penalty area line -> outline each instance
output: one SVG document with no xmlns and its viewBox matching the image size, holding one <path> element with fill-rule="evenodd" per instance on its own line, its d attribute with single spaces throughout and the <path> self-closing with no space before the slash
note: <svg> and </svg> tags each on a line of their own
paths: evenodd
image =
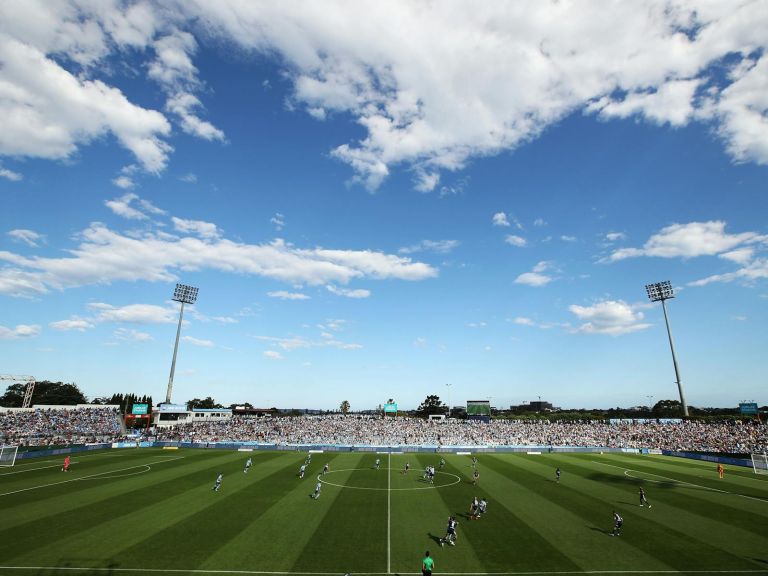
<svg viewBox="0 0 768 576">
<path fill-rule="evenodd" d="M 4 493 L 0 493 L 0 497 L 19 493 L 46 487 L 88 479 L 109 474 L 113 474 L 141 467 L 150 466 L 147 464 L 141 464 L 116 470 L 111 470 L 84 476 L 47 484 L 25 488 Z M 172 460 L 161 460 L 163 461 L 153 462 L 150 464 L 154 465 L 169 462 Z M 181 456 L 174 459 L 181 459 L 185 457 Z M 6 567 L 0 567 L 0 569 L 10 569 Z"/>
</svg>

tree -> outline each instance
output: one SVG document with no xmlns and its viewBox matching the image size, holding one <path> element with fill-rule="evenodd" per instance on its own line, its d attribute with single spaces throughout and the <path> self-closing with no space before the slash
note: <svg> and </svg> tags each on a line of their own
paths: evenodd
<svg viewBox="0 0 768 576">
<path fill-rule="evenodd" d="M 32 398 L 32 405 L 70 405 L 83 404 L 87 403 L 87 398 L 80 390 L 75 383 L 66 383 L 58 382 L 42 381 L 36 382 Z M 0 406 L 9 407 L 21 407 L 23 403 L 24 393 L 26 388 L 26 384 L 20 383 L 9 385 L 3 396 L 0 396 Z"/>
<path fill-rule="evenodd" d="M 350 408 L 350 403 L 346 400 L 345 400 L 341 403 L 340 407 L 340 411 L 345 415 L 349 412 Z"/>
<path fill-rule="evenodd" d="M 203 399 L 195 398 L 187 402 L 187 410 L 193 410 L 194 408 L 207 409 L 220 408 L 224 407 L 220 404 L 216 403 L 214 399 L 210 396 Z"/>
<path fill-rule="evenodd" d="M 446 406 L 437 395 L 429 395 L 416 410 L 420 415 L 443 414 L 446 412 Z"/>
<path fill-rule="evenodd" d="M 677 400 L 660 400 L 653 407 L 653 416 L 662 418 L 669 417 L 682 417 L 683 413 L 681 403 Z"/>
</svg>

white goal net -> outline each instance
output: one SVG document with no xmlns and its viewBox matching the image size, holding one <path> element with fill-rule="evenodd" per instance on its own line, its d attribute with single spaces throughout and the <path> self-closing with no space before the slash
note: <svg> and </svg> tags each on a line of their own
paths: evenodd
<svg viewBox="0 0 768 576">
<path fill-rule="evenodd" d="M 756 474 L 768 474 L 768 455 L 764 453 L 762 454 L 752 454 L 751 456 L 753 468 Z"/>
<path fill-rule="evenodd" d="M 18 448 L 18 446 L 0 446 L 0 467 L 14 466 Z"/>
</svg>

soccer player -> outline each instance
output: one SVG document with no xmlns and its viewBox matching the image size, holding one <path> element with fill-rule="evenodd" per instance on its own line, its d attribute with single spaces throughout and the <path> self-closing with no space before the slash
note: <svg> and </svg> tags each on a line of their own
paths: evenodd
<svg viewBox="0 0 768 576">
<path fill-rule="evenodd" d="M 557 467 L 555 473 L 556 478 L 556 482 L 559 483 L 561 475 L 561 471 L 559 467 Z"/>
<path fill-rule="evenodd" d="M 375 468 L 377 471 L 380 467 L 380 460 L 378 457 L 375 462 Z"/>
<path fill-rule="evenodd" d="M 472 467 L 475 468 L 477 464 L 477 459 L 474 455 L 472 458 Z"/>
<path fill-rule="evenodd" d="M 724 467 L 722 464 L 718 464 L 717 469 L 718 475 L 720 479 L 723 479 L 724 477 Z"/>
<path fill-rule="evenodd" d="M 431 576 L 434 565 L 434 561 L 430 556 L 430 552 L 426 550 L 425 556 L 422 562 L 422 572 L 423 576 Z"/>
<path fill-rule="evenodd" d="M 427 470 L 428 477 L 428 481 L 433 484 L 434 482 L 435 470 L 433 466 L 429 466 Z"/>
<path fill-rule="evenodd" d="M 71 456 L 67 455 L 64 460 L 62 471 L 67 472 L 69 471 L 70 463 L 70 457 Z"/>
<path fill-rule="evenodd" d="M 306 465 L 301 465 L 299 472 L 299 478 L 302 479 L 303 479 L 305 473 L 306 467 Z"/>
<path fill-rule="evenodd" d="M 306 458 L 305 459 L 305 465 L 307 465 L 311 464 L 311 454 L 308 454 Z"/>
<path fill-rule="evenodd" d="M 640 504 L 639 504 L 641 507 L 647 504 L 649 509 L 651 508 L 651 505 L 648 503 L 645 492 L 643 487 L 640 487 L 639 492 Z"/>
<path fill-rule="evenodd" d="M 481 498 L 478 505 L 478 511 L 477 518 L 479 519 L 482 515 L 486 513 L 487 507 L 487 502 L 485 498 Z"/>
<path fill-rule="evenodd" d="M 223 474 L 219 473 L 215 481 L 215 483 L 212 489 L 217 492 L 220 490 L 221 485 L 223 478 Z"/>
<path fill-rule="evenodd" d="M 479 475 L 479 470 L 475 469 L 473 473 L 473 485 L 477 485 L 477 482 L 478 484 L 480 473 Z"/>
<path fill-rule="evenodd" d="M 445 465 L 446 462 L 445 462 L 444 458 L 441 458 L 440 461 L 439 466 L 441 470 Z"/>
<path fill-rule="evenodd" d="M 324 466 L 322 474 L 325 475 L 329 470 L 329 465 L 327 462 Z"/>
<path fill-rule="evenodd" d="M 407 462 L 406 462 L 403 473 L 406 474 L 407 474 L 410 468 L 410 464 Z"/>
<path fill-rule="evenodd" d="M 614 525 L 613 530 L 610 535 L 613 536 L 620 536 L 623 523 L 623 519 L 614 509 L 613 513 Z"/>
<path fill-rule="evenodd" d="M 245 465 L 244 471 L 242 472 L 246 473 L 248 472 L 252 465 L 252 459 L 249 457 L 246 462 Z"/>
<path fill-rule="evenodd" d="M 456 527 L 458 523 L 453 516 L 450 516 L 448 520 L 447 530 L 446 535 L 441 541 L 441 547 L 444 543 L 448 543 L 455 546 L 456 538 Z"/>
<path fill-rule="evenodd" d="M 478 498 L 475 496 L 471 502 L 470 505 L 469 511 L 469 515 L 470 519 L 474 518 L 477 514 L 477 512 L 479 504 Z"/>
<path fill-rule="evenodd" d="M 316 484 L 315 488 L 314 493 L 312 496 L 313 499 L 318 499 L 320 495 L 322 484 L 318 481 Z"/>
</svg>

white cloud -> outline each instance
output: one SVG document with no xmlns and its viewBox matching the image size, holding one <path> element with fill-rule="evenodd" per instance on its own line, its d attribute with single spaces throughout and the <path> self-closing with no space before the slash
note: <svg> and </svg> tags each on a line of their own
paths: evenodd
<svg viewBox="0 0 768 576">
<path fill-rule="evenodd" d="M 417 337 L 413 342 L 413 346 L 417 348 L 422 349 L 426 348 L 428 344 L 426 338 L 421 337 Z"/>
<path fill-rule="evenodd" d="M 36 325 L 28 325 L 20 324 L 13 328 L 8 328 L 0 325 L 0 340 L 12 340 L 34 337 L 40 334 L 40 326 Z"/>
<path fill-rule="evenodd" d="M 513 235 L 507 235 L 505 238 L 505 242 L 513 246 L 519 247 L 523 247 L 527 246 L 527 240 L 521 236 Z"/>
<path fill-rule="evenodd" d="M 620 232 L 610 232 L 605 235 L 605 239 L 609 242 L 613 242 L 626 239 L 626 235 L 624 233 Z"/>
<path fill-rule="evenodd" d="M 215 345 L 212 341 L 203 339 L 199 339 L 191 336 L 183 336 L 181 339 L 184 341 L 189 343 L 195 346 L 201 347 L 205 347 L 210 348 L 215 347 Z"/>
<path fill-rule="evenodd" d="M 702 286 L 717 282 L 726 282 L 740 281 L 748 285 L 754 284 L 758 280 L 763 280 L 768 279 L 768 258 L 757 258 L 736 271 L 722 274 L 718 274 L 694 281 L 688 283 L 689 286 Z"/>
<path fill-rule="evenodd" d="M 116 307 L 105 303 L 90 303 L 87 307 L 95 313 L 95 321 L 102 322 L 122 322 L 144 324 L 162 324 L 175 323 L 177 320 L 177 309 L 147 304 L 133 304 L 120 307 Z"/>
<path fill-rule="evenodd" d="M 525 317 L 517 317 L 513 319 L 513 323 L 518 324 L 516 325 L 534 326 L 535 324 L 533 320 L 529 318 Z"/>
<path fill-rule="evenodd" d="M 537 227 L 541 227 L 546 225 L 547 224 L 545 220 L 541 218 L 538 218 L 534 220 L 533 225 Z"/>
<path fill-rule="evenodd" d="M 330 153 L 352 166 L 357 181 L 375 189 L 397 165 L 413 169 L 418 189 L 434 189 L 441 172 L 461 170 L 471 158 L 492 155 L 526 144 L 571 113 L 584 110 L 605 118 L 630 117 L 679 127 L 698 120 L 713 126 L 734 160 L 768 163 L 768 56 L 765 52 L 768 9 L 762 2 L 661 3 L 626 2 L 606 8 L 601 3 L 490 3 L 481 10 L 467 3 L 433 4 L 402 0 L 379 5 L 365 2 L 315 3 L 221 1 L 157 3 L 140 0 L 132 3 L 8 1 L 0 9 L 0 57 L 4 64 L 0 116 L 6 120 L 0 135 L 0 155 L 68 158 L 84 145 L 111 133 L 148 171 L 161 171 L 168 161 L 170 124 L 162 113 L 136 105 L 109 82 L 122 68 L 145 69 L 166 97 L 166 109 L 187 133 L 206 139 L 223 140 L 223 131 L 199 117 L 203 107 L 198 94 L 215 95 L 199 78 L 194 62 L 200 37 L 214 44 L 238 46 L 237 54 L 273 54 L 293 88 L 289 103 L 321 120 L 336 112 L 350 116 L 365 131 L 361 139 L 338 143 Z"/>
<path fill-rule="evenodd" d="M 120 197 L 105 201 L 105 205 L 116 214 L 127 219 L 135 219 L 140 220 L 147 219 L 147 216 L 142 212 L 132 207 L 131 204 L 134 200 L 138 200 L 139 198 L 135 193 L 128 193 Z"/>
<path fill-rule="evenodd" d="M 16 182 L 16 181 L 20 181 L 23 179 L 23 175 L 17 172 L 11 170 L 4 167 L 0 163 L 0 177 L 4 178 L 8 180 Z"/>
<path fill-rule="evenodd" d="M 149 342 L 155 340 L 150 334 L 132 329 L 120 328 L 114 331 L 113 336 L 118 340 L 133 342 Z"/>
<path fill-rule="evenodd" d="M 337 295 L 349 298 L 358 299 L 368 298 L 371 294 L 370 290 L 362 289 L 350 289 L 340 288 L 333 285 L 327 285 L 326 287 L 328 291 L 336 295 Z"/>
<path fill-rule="evenodd" d="M 44 243 L 46 239 L 45 236 L 31 230 L 21 229 L 8 231 L 8 235 L 14 242 L 22 242 L 31 247 L 38 247 L 40 243 Z"/>
<path fill-rule="evenodd" d="M 284 358 L 279 352 L 270 350 L 268 350 L 263 352 L 264 359 L 265 358 L 271 360 L 281 360 Z"/>
<path fill-rule="evenodd" d="M 201 102 L 195 95 L 181 91 L 169 99 L 166 105 L 167 110 L 177 115 L 181 122 L 181 127 L 183 131 L 194 136 L 208 140 L 214 140 L 225 141 L 225 136 L 223 131 L 217 128 L 209 122 L 199 118 L 195 111 L 204 109 Z"/>
<path fill-rule="evenodd" d="M 744 247 L 719 254 L 718 257 L 725 259 L 741 264 L 745 264 L 752 260 L 755 252 L 754 248 L 750 247 Z"/>
<path fill-rule="evenodd" d="M 328 338 L 326 334 L 325 338 L 322 335 L 320 340 L 309 339 L 301 336 L 294 336 L 287 338 L 264 336 L 255 336 L 259 340 L 273 343 L 277 346 L 285 351 L 291 351 L 299 349 L 326 348 L 332 348 L 344 350 L 352 350 L 361 349 L 362 345 L 354 343 L 348 343 L 338 340 L 334 337 Z"/>
<path fill-rule="evenodd" d="M 112 180 L 112 183 L 117 187 L 123 189 L 133 189 L 136 185 L 132 178 L 126 175 L 121 175 Z"/>
<path fill-rule="evenodd" d="M 272 291 L 267 293 L 268 297 L 276 298 L 284 300 L 307 300 L 311 298 L 307 295 L 302 293 L 289 292 L 280 290 L 282 291 Z"/>
<path fill-rule="evenodd" d="M 623 248 L 615 251 L 609 256 L 608 261 L 616 261 L 634 257 L 647 256 L 670 258 L 690 258 L 702 256 L 712 256 L 733 251 L 737 247 L 741 245 L 765 240 L 765 237 L 753 232 L 748 232 L 737 234 L 729 234 L 725 232 L 726 223 L 722 221 L 710 221 L 706 222 L 693 222 L 685 224 L 671 224 L 649 238 L 642 248 Z"/>
<path fill-rule="evenodd" d="M 179 180 L 183 182 L 190 183 L 196 183 L 198 179 L 197 175 L 193 173 L 188 173 L 179 177 Z"/>
<path fill-rule="evenodd" d="M 544 273 L 553 269 L 552 263 L 545 261 L 541 261 L 535 265 L 532 271 L 521 274 L 513 281 L 517 284 L 521 284 L 536 287 L 544 286 L 554 280 L 554 277 Z"/>
<path fill-rule="evenodd" d="M 614 336 L 634 332 L 648 328 L 652 325 L 644 322 L 644 315 L 637 308 L 621 300 L 616 301 L 606 300 L 590 306 L 570 305 L 569 309 L 582 323 L 574 331 L 593 334 L 605 334 Z"/>
<path fill-rule="evenodd" d="M 576 242 L 577 240 L 576 236 L 561 235 L 560 239 L 565 242 Z"/>
<path fill-rule="evenodd" d="M 64 331 L 74 330 L 82 332 L 94 327 L 93 323 L 86 319 L 74 316 L 69 319 L 49 323 L 50 327 L 57 330 Z"/>
<path fill-rule="evenodd" d="M 285 217 L 282 213 L 277 213 L 270 219 L 270 223 L 272 223 L 277 231 L 281 231 L 285 226 Z"/>
<path fill-rule="evenodd" d="M 184 233 L 191 233 L 196 235 L 203 239 L 217 239 L 220 235 L 217 227 L 215 224 L 203 221 L 195 220 L 189 220 L 173 217 L 171 219 L 176 231 Z"/>
<path fill-rule="evenodd" d="M 479 328 L 486 327 L 487 323 L 483 321 L 479 321 L 481 322 L 472 322 L 467 324 L 467 327 L 472 328 Z"/>
<path fill-rule="evenodd" d="M 509 227 L 510 225 L 507 215 L 503 212 L 498 212 L 493 215 L 492 220 L 493 226 Z"/>
<path fill-rule="evenodd" d="M 422 240 L 421 242 L 407 247 L 400 248 L 398 252 L 402 254 L 409 254 L 421 252 L 449 253 L 459 246 L 460 242 L 457 240 Z"/>
</svg>

